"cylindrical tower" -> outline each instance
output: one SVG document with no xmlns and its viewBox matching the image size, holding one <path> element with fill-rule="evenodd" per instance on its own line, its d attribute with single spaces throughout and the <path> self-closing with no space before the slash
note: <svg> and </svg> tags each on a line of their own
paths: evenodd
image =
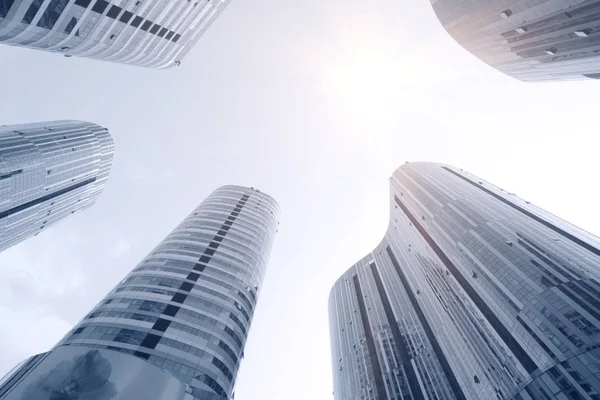
<svg viewBox="0 0 600 400">
<path fill-rule="evenodd" d="M 278 223 L 278 205 L 271 197 L 255 189 L 237 186 L 225 186 L 216 190 L 176 228 L 122 281 L 40 362 L 29 368 L 34 372 L 38 369 L 49 370 L 67 359 L 76 364 L 95 365 L 105 358 L 112 369 L 101 388 L 107 388 L 112 381 L 115 385 L 114 399 L 136 398 L 177 400 L 195 398 L 205 400 L 228 398 L 232 395 L 238 369 Z M 6 392 L 7 399 L 19 399 L 28 380 L 27 375 L 12 384 L 12 389 Z M 59 378 L 46 378 L 54 383 Z M 156 387 L 150 393 L 148 387 Z"/>
<path fill-rule="evenodd" d="M 107 180 L 112 162 L 114 146 L 107 129 L 92 123 L 79 121 L 53 121 L 0 127 L 0 251 L 40 232 L 67 216 L 91 206 L 98 198 Z"/>
</svg>

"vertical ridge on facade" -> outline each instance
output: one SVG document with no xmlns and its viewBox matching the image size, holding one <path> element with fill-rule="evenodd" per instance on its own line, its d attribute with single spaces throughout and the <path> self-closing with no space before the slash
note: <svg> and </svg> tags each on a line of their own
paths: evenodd
<svg viewBox="0 0 600 400">
<path fill-rule="evenodd" d="M 376 285 L 378 293 L 381 299 L 383 308 L 394 339 L 397 351 L 400 356 L 401 365 L 405 372 L 412 395 L 415 400 L 422 400 L 424 399 L 415 370 L 411 362 L 412 358 L 406 346 L 406 340 L 401 333 L 393 313 L 393 311 L 375 263 L 371 263 L 370 266 Z"/>
<path fill-rule="evenodd" d="M 357 301 L 362 325 L 365 333 L 365 338 L 370 357 L 370 363 L 373 370 L 375 381 L 375 389 L 381 399 L 387 399 L 383 386 L 383 378 L 381 368 L 376 350 L 370 323 L 359 280 L 358 275 L 354 275 L 353 280 L 354 288 L 356 292 Z"/>
</svg>

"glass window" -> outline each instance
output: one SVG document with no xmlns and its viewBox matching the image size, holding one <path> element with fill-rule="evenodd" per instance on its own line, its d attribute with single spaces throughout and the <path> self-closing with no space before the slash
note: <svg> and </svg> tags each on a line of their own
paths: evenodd
<svg viewBox="0 0 600 400">
<path fill-rule="evenodd" d="M 0 0 L 0 17 L 2 18 L 6 17 L 14 2 L 14 0 Z"/>
<path fill-rule="evenodd" d="M 118 6 L 113 5 L 107 14 L 107 16 L 113 19 L 115 19 L 119 14 L 122 10 L 122 8 Z"/>
<path fill-rule="evenodd" d="M 122 16 L 121 16 L 119 20 L 124 23 L 128 23 L 131 18 L 133 17 L 133 13 L 129 12 L 130 11 L 125 11 Z"/>
<path fill-rule="evenodd" d="M 143 18 L 139 16 L 134 17 L 131 23 L 131 26 L 136 27 L 138 27 L 141 23 L 143 20 Z"/>
<path fill-rule="evenodd" d="M 36 26 L 48 29 L 52 29 L 60 16 L 64 10 L 65 6 L 68 4 L 68 0 L 52 0 L 49 4 L 47 8 L 38 22 Z"/>
<path fill-rule="evenodd" d="M 65 28 L 65 33 L 70 34 L 76 25 L 78 21 L 76 21 L 78 20 L 74 17 L 73 16 Z"/>
<path fill-rule="evenodd" d="M 22 21 L 23 23 L 30 24 L 39 10 L 40 7 L 43 2 L 43 0 L 34 0 L 23 17 Z"/>
<path fill-rule="evenodd" d="M 94 5 L 92 8 L 92 11 L 99 13 L 103 13 L 108 6 L 109 4 L 107 1 L 103 0 L 98 0 Z"/>
</svg>

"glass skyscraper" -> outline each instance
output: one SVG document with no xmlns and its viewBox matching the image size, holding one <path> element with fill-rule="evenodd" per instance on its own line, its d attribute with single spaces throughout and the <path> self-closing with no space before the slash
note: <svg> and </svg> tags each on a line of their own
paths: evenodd
<svg viewBox="0 0 600 400">
<path fill-rule="evenodd" d="M 36 235 L 67 216 L 91 206 L 98 198 L 107 180 L 111 166 L 114 148 L 112 140 L 106 128 L 88 122 L 76 121 L 55 121 L 20 125 L 0 126 L 0 251 L 5 249 L 29 237 Z"/>
<path fill-rule="evenodd" d="M 118 0 L 110 2 L 105 0 L 0 0 L 0 43 L 44 50 L 63 54 L 68 57 L 73 56 L 84 57 L 154 68 L 166 68 L 178 65 L 204 32 L 228 4 L 230 0 Z"/>
<path fill-rule="evenodd" d="M 389 227 L 381 243 L 369 254 L 344 273 L 330 291 L 329 306 L 335 400 L 507 399 L 534 400 L 600 399 L 600 239 L 479 178 L 454 167 L 430 163 L 408 163 L 396 170 L 391 179 L 391 210 Z"/>
<path fill-rule="evenodd" d="M 239 365 L 244 355 L 244 348 L 278 223 L 278 205 L 271 197 L 255 189 L 237 186 L 223 186 L 215 191 L 178 226 L 124 279 L 50 351 L 27 360 L 5 377 L 0 388 L 0 399 L 13 400 L 63 399 L 124 400 L 139 399 L 150 400 L 214 400 L 231 398 Z"/>
<path fill-rule="evenodd" d="M 456 41 L 478 58 L 502 72 L 523 81 L 543 81 L 589 79 L 600 79 L 600 0 L 530 0 L 526 1 L 512 0 L 469 0 L 430 0 L 434 10 L 443 26 Z"/>
</svg>

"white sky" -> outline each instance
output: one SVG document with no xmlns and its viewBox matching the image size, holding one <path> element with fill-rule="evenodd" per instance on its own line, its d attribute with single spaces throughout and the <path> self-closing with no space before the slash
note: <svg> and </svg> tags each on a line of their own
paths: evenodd
<svg viewBox="0 0 600 400">
<path fill-rule="evenodd" d="M 0 254 L 0 376 L 29 355 L 48 350 L 212 190 L 225 183 L 255 186 L 277 198 L 282 208 L 281 224 L 238 378 L 237 400 L 330 400 L 332 391 L 326 295 L 338 275 L 376 246 L 386 230 L 388 214 L 388 176 L 405 161 L 438 161 L 464 168 L 594 233 L 600 232 L 597 173 L 599 81 L 524 84 L 502 75 L 465 52 L 440 28 L 427 0 L 303 0 L 234 0 L 178 68 L 160 72 L 0 45 L 1 106 L 0 124 L 62 119 L 82 119 L 108 126 L 117 146 L 109 182 L 97 205 Z"/>
</svg>

